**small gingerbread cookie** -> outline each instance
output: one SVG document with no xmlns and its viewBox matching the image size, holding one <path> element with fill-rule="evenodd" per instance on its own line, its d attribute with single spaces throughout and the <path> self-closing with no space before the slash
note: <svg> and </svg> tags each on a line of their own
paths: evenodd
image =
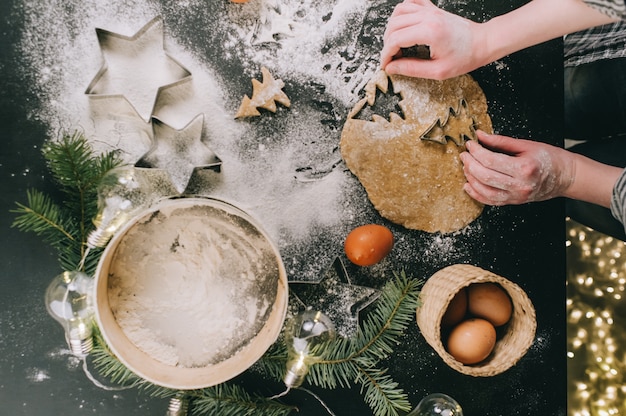
<svg viewBox="0 0 626 416">
<path fill-rule="evenodd" d="M 245 95 L 235 116 L 235 118 L 251 117 L 260 115 L 258 108 L 262 108 L 272 112 L 276 112 L 277 108 L 276 102 L 286 107 L 291 105 L 290 99 L 282 90 L 284 83 L 281 79 L 275 79 L 267 68 L 262 67 L 262 82 L 252 78 L 253 92 L 251 98 Z"/>
</svg>

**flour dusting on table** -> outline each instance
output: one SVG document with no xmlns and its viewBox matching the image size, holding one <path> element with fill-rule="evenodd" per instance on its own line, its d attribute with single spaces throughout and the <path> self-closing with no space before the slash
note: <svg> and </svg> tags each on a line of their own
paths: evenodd
<svg viewBox="0 0 626 416">
<path fill-rule="evenodd" d="M 196 193 L 222 199 L 241 207 L 260 221 L 281 252 L 290 281 L 317 281 L 341 253 L 344 238 L 354 226 L 381 221 L 358 181 L 346 170 L 337 149 L 346 115 L 358 100 L 361 89 L 378 69 L 378 61 L 386 20 L 394 6 L 383 2 L 324 0 L 252 0 L 244 4 L 198 0 L 163 2 L 110 0 L 107 4 L 90 0 L 24 0 L 18 14 L 23 16 L 25 28 L 20 46 L 26 79 L 40 101 L 33 103 L 31 117 L 47 125 L 50 137 L 56 137 L 59 130 L 81 128 L 98 151 L 119 149 L 127 162 L 134 163 L 151 148 L 151 125 L 125 112 L 123 106 L 111 102 L 101 109 L 83 93 L 103 63 L 95 31 L 99 28 L 130 37 L 157 15 L 163 18 L 165 51 L 193 74 L 188 82 L 161 92 L 165 105 L 157 105 L 159 119 L 179 130 L 200 113 L 205 115 L 203 142 L 223 161 L 219 175 L 199 170 L 193 178 Z M 292 106 L 248 121 L 233 119 L 243 96 L 250 93 L 250 79 L 259 78 L 262 65 L 285 82 L 284 90 L 292 102 Z M 420 257 L 435 236 L 413 233 L 398 228 L 395 235 L 407 243 L 406 249 L 393 251 L 381 268 L 348 271 L 358 284 L 358 274 L 373 275 L 385 270 L 413 267 L 414 263 L 428 269 L 431 261 L 440 262 L 441 253 Z M 455 240 L 451 259 L 463 259 L 469 239 Z M 380 287 L 382 280 L 366 282 Z"/>
</svg>

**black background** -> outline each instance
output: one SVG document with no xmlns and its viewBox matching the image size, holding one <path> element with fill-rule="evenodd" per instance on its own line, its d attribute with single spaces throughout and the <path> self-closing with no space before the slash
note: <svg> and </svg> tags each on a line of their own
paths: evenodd
<svg viewBox="0 0 626 416">
<path fill-rule="evenodd" d="M 165 415 L 167 402 L 147 397 L 137 390 L 106 391 L 93 385 L 85 376 L 79 362 L 68 354 L 57 354 L 64 342 L 61 329 L 46 313 L 42 296 L 52 277 L 60 271 L 55 253 L 33 235 L 22 233 L 11 227 L 15 201 L 25 202 L 27 189 L 34 188 L 55 193 L 40 152 L 47 137 L 46 126 L 26 116 L 27 110 L 37 105 L 38 97 L 26 87 L 21 70 L 21 59 L 14 48 L 22 29 L 19 13 L 12 12 L 17 0 L 4 0 L 0 6 L 0 165 L 1 190 L 0 213 L 1 246 L 0 325 L 0 415 Z M 421 337 L 416 326 L 411 327 L 388 363 L 390 374 L 409 393 L 412 404 L 428 393 L 442 392 L 452 395 L 462 404 L 466 416 L 513 415 L 566 415 L 566 375 L 564 210 L 561 200 L 514 207 L 487 208 L 482 219 L 485 232 L 479 241 L 467 241 L 467 252 L 426 265 L 416 265 L 415 275 L 427 276 L 440 267 L 455 262 L 468 262 L 491 270 L 516 282 L 526 290 L 537 310 L 538 330 L 534 344 L 519 364 L 503 374 L 487 378 L 475 378 L 459 374 L 447 367 Z M 560 41 L 552 41 L 515 54 L 502 60 L 509 70 L 499 72 L 494 63 L 472 73 L 488 97 L 490 114 L 497 132 L 517 137 L 524 137 L 560 145 L 562 134 L 562 58 Z M 358 391 L 328 391 L 312 388 L 338 416 L 371 414 Z M 443 2 L 447 9 L 482 21 L 523 4 L 517 1 Z M 361 57 L 377 58 L 384 21 L 366 21 L 357 41 L 362 46 Z M 163 1 L 163 18 L 179 38 L 190 44 L 195 42 L 193 17 L 168 14 L 167 2 Z M 314 399 L 302 392 L 292 392 L 284 400 L 299 406 L 301 415 L 321 415 L 325 412 Z M 242 380 L 269 396 L 282 391 L 280 384 L 259 383 L 253 375 Z M 305 101 L 307 90 L 285 80 L 288 94 Z M 390 14 L 395 2 L 373 1 L 371 8 Z M 237 62 L 224 62 L 224 71 L 236 74 Z M 210 43 L 197 46 L 207 55 L 213 55 Z M 233 85 L 248 85 L 233 75 Z M 358 278 L 360 272 L 353 268 L 349 272 Z M 413 238 L 423 238 L 422 234 L 414 232 Z"/>
</svg>

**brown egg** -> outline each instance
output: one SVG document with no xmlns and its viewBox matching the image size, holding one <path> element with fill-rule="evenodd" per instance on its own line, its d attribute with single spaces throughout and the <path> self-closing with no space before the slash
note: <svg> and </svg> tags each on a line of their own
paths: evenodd
<svg viewBox="0 0 626 416">
<path fill-rule="evenodd" d="M 376 224 L 367 224 L 353 229 L 347 236 L 344 243 L 345 254 L 350 261 L 360 266 L 370 266 L 379 262 L 391 251 L 394 243 L 394 238 L 392 233 L 387 227 Z"/>
<path fill-rule="evenodd" d="M 470 318 L 457 325 L 451 332 L 447 342 L 447 351 L 458 361 L 466 365 L 479 363 L 487 358 L 494 348 L 496 341 L 496 332 L 494 327 L 489 321 L 478 318 Z"/>
<path fill-rule="evenodd" d="M 483 283 L 477 283 L 473 284 L 468 287 L 468 311 L 473 315 L 487 320 L 497 327 L 503 325 L 509 321 L 512 313 L 512 302 L 507 292 L 499 284 L 488 282 Z"/>
<path fill-rule="evenodd" d="M 467 292 L 465 288 L 463 288 L 457 292 L 450 302 L 442 318 L 441 322 L 442 326 L 447 327 L 455 325 L 461 321 L 465 316 L 467 312 Z"/>
</svg>

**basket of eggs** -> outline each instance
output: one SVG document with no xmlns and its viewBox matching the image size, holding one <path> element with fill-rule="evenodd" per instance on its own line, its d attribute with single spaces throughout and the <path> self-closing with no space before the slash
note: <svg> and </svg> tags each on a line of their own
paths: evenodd
<svg viewBox="0 0 626 416">
<path fill-rule="evenodd" d="M 464 374 L 479 377 L 492 376 L 503 372 L 515 365 L 526 352 L 533 342 L 536 330 L 536 318 L 534 308 L 526 293 L 516 284 L 498 275 L 478 267 L 466 264 L 457 264 L 440 269 L 428 279 L 422 288 L 420 296 L 421 304 L 418 308 L 416 316 L 418 326 L 425 339 L 437 352 L 447 365 Z"/>
</svg>

